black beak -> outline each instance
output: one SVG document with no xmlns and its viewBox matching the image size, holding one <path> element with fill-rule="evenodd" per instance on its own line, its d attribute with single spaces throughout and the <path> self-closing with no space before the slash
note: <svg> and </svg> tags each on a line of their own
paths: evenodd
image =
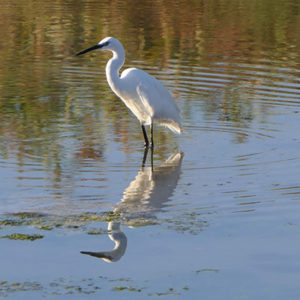
<svg viewBox="0 0 300 300">
<path fill-rule="evenodd" d="M 103 252 L 96 252 L 84 251 L 80 251 L 81 254 L 84 254 L 99 258 L 111 260 L 109 261 L 112 261 L 112 257 L 108 255 Z"/>
<path fill-rule="evenodd" d="M 91 47 L 77 53 L 76 55 L 78 56 L 94 50 L 99 49 L 103 47 L 104 46 L 100 44 L 96 44 L 98 45 L 95 45 Z"/>
</svg>

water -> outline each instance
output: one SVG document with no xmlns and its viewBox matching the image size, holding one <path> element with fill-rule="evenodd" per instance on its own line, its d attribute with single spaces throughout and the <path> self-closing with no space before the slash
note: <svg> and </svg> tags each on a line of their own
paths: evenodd
<svg viewBox="0 0 300 300">
<path fill-rule="evenodd" d="M 260 1 L 158 2 L 142 1 L 135 3 L 81 1 L 53 2 L 41 1 L 1 2 L 0 57 L 0 115 L 0 233 L 2 237 L 12 234 L 41 234 L 42 238 L 31 241 L 0 238 L 1 249 L 0 296 L 15 299 L 38 299 L 42 298 L 73 299 L 108 297 L 114 299 L 164 298 L 171 299 L 297 299 L 299 294 L 299 221 L 298 215 L 300 195 L 299 172 L 300 166 L 299 143 L 300 89 L 299 72 L 299 1 Z M 142 133 L 137 122 L 107 86 L 104 70 L 109 54 L 93 53 L 79 58 L 73 55 L 109 35 L 117 37 L 123 42 L 126 52 L 126 67 L 136 66 L 159 78 L 172 92 L 182 112 L 185 134 L 176 136 L 164 129 L 155 128 L 154 166 L 152 172 L 149 152 L 144 168 L 142 164 L 144 154 Z M 97 252 L 106 260 L 84 255 L 80 251 Z"/>
</svg>

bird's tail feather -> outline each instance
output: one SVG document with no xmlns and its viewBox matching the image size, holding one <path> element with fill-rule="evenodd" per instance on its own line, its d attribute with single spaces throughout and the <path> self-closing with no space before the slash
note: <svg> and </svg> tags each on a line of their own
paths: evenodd
<svg viewBox="0 0 300 300">
<path fill-rule="evenodd" d="M 168 128 L 173 132 L 177 134 L 179 134 L 183 133 L 183 129 L 180 123 L 178 123 L 173 121 L 167 120 L 162 122 L 161 121 L 161 125 L 162 125 Z"/>
</svg>

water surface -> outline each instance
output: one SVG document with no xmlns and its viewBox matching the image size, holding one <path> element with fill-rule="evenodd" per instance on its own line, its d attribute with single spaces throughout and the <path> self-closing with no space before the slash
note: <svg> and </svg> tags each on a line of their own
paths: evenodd
<svg viewBox="0 0 300 300">
<path fill-rule="evenodd" d="M 299 72 L 299 2 L 294 0 L 260 1 L 163 1 L 114 2 L 66 1 L 46 1 L 1 2 L 0 23 L 0 96 L 0 232 L 2 237 L 14 234 L 41 235 L 35 241 L 1 238 L 0 297 L 38 299 L 42 298 L 73 299 L 108 297 L 114 299 L 164 298 L 169 299 L 296 299 L 299 294 L 300 253 L 299 230 L 300 189 L 299 178 L 300 161 L 299 146 L 300 87 Z M 185 133 L 178 137 L 160 127 L 155 127 L 155 147 L 152 169 L 150 152 L 145 165 L 142 133 L 136 120 L 109 88 L 106 82 L 104 68 L 110 55 L 106 53 L 93 53 L 77 58 L 75 53 L 96 43 L 106 36 L 116 36 L 125 46 L 127 67 L 137 66 L 160 79 L 171 91 L 181 110 Z M 84 255 L 79 251 L 91 252 L 95 257 Z"/>
</svg>

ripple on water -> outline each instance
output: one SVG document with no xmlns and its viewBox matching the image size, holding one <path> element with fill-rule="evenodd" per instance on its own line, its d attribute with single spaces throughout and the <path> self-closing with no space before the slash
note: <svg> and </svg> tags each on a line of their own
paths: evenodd
<svg viewBox="0 0 300 300">
<path fill-rule="evenodd" d="M 294 65 L 283 67 L 272 62 L 242 63 L 238 61 L 228 61 L 224 60 L 204 67 L 177 65 L 176 61 L 169 63 L 176 77 L 171 86 L 174 90 L 178 89 L 183 98 L 192 104 L 190 119 L 186 121 L 185 128 L 187 135 L 182 145 L 187 147 L 190 155 L 186 155 L 185 162 L 186 169 L 191 172 L 190 177 L 184 179 L 183 171 L 183 181 L 189 182 L 186 193 L 196 200 L 192 205 L 193 209 L 203 209 L 208 214 L 221 213 L 253 213 L 260 209 L 262 214 L 273 205 L 277 214 L 282 204 L 273 204 L 286 200 L 299 200 L 298 186 L 294 184 L 296 179 L 296 168 L 300 167 L 299 142 L 294 124 L 297 124 L 297 113 L 300 109 L 300 95 L 299 72 Z M 251 109 L 251 118 L 246 114 L 239 119 L 234 116 L 227 118 L 222 113 L 230 108 L 233 115 L 235 110 L 239 113 L 248 105 Z M 189 145 L 192 140 L 192 151 Z M 205 199 L 209 194 L 210 200 Z M 197 183 L 193 178 L 198 178 Z"/>
<path fill-rule="evenodd" d="M 172 88 L 177 89 L 185 96 L 189 96 L 190 93 L 197 94 L 209 93 L 210 91 L 216 92 L 233 86 L 240 89 L 240 93 L 255 97 L 250 101 L 262 102 L 267 100 L 276 105 L 291 105 L 300 106 L 300 94 L 299 71 L 294 64 L 289 67 L 285 67 L 277 66 L 275 62 L 269 61 L 260 61 L 248 63 L 235 60 L 228 60 L 224 59 L 223 61 L 213 62 L 208 66 L 181 65 L 176 61 L 170 61 L 168 66 L 169 72 L 160 76 L 163 79 L 167 79 L 171 74 L 177 77 L 172 83 Z"/>
<path fill-rule="evenodd" d="M 285 66 L 269 61 L 255 60 L 250 62 L 225 58 L 203 65 L 195 65 L 190 62 L 169 61 L 166 69 L 149 66 L 147 62 L 135 61 L 128 64 L 148 71 L 166 84 L 176 95 L 180 95 L 181 99 L 177 99 L 182 108 L 186 134 L 179 138 L 179 143 L 186 154 L 184 167 L 186 172 L 214 171 L 213 177 L 217 176 L 218 170 L 227 170 L 229 182 L 234 175 L 248 179 L 260 173 L 263 167 L 278 166 L 282 168 L 288 163 L 300 161 L 298 152 L 292 146 L 283 153 L 281 142 L 286 141 L 290 142 L 292 138 L 282 127 L 283 121 L 278 122 L 274 115 L 281 113 L 275 107 L 300 109 L 300 91 L 299 72 L 293 64 Z M 70 191 L 74 199 L 82 199 L 95 201 L 104 199 L 105 189 L 109 189 L 110 182 L 116 175 L 120 175 L 116 185 L 125 183 L 120 181 L 130 173 L 133 179 L 137 170 L 136 155 L 122 164 L 112 161 L 105 163 L 109 152 L 105 146 L 97 152 L 81 153 L 77 143 L 82 139 L 81 125 L 76 114 L 71 123 L 62 116 L 53 120 L 57 125 L 55 138 L 59 143 L 59 165 L 54 157 L 41 158 L 39 153 L 24 151 L 23 161 L 4 160 L 0 162 L 2 169 L 19 168 L 23 174 L 14 175 L 28 191 L 36 185 L 40 188 L 44 187 L 48 193 L 58 198 L 68 199 Z M 90 87 L 99 84 L 100 80 L 106 86 L 103 61 L 99 66 L 93 63 L 82 66 L 75 61 L 58 61 L 64 85 L 72 88 L 71 98 L 75 100 L 72 104 L 81 102 L 86 104 L 87 98 L 99 98 Z M 257 194 L 247 190 L 236 196 L 242 199 L 255 198 Z M 37 137 L 23 141 L 27 144 L 36 143 L 44 144 L 46 137 Z M 218 189 L 223 194 L 241 190 L 237 187 Z M 248 109 L 251 109 L 251 115 L 246 114 Z M 249 206 L 259 202 L 254 200 Z M 89 112 L 95 110 L 92 105 Z M 109 195 L 113 191 L 106 190 Z M 268 121 L 263 117 L 269 116 Z M 80 115 L 87 111 L 80 111 Z M 120 193 L 113 196 L 120 197 Z M 278 188 L 290 188 L 288 186 Z M 242 109 L 246 110 L 244 115 Z"/>
</svg>

